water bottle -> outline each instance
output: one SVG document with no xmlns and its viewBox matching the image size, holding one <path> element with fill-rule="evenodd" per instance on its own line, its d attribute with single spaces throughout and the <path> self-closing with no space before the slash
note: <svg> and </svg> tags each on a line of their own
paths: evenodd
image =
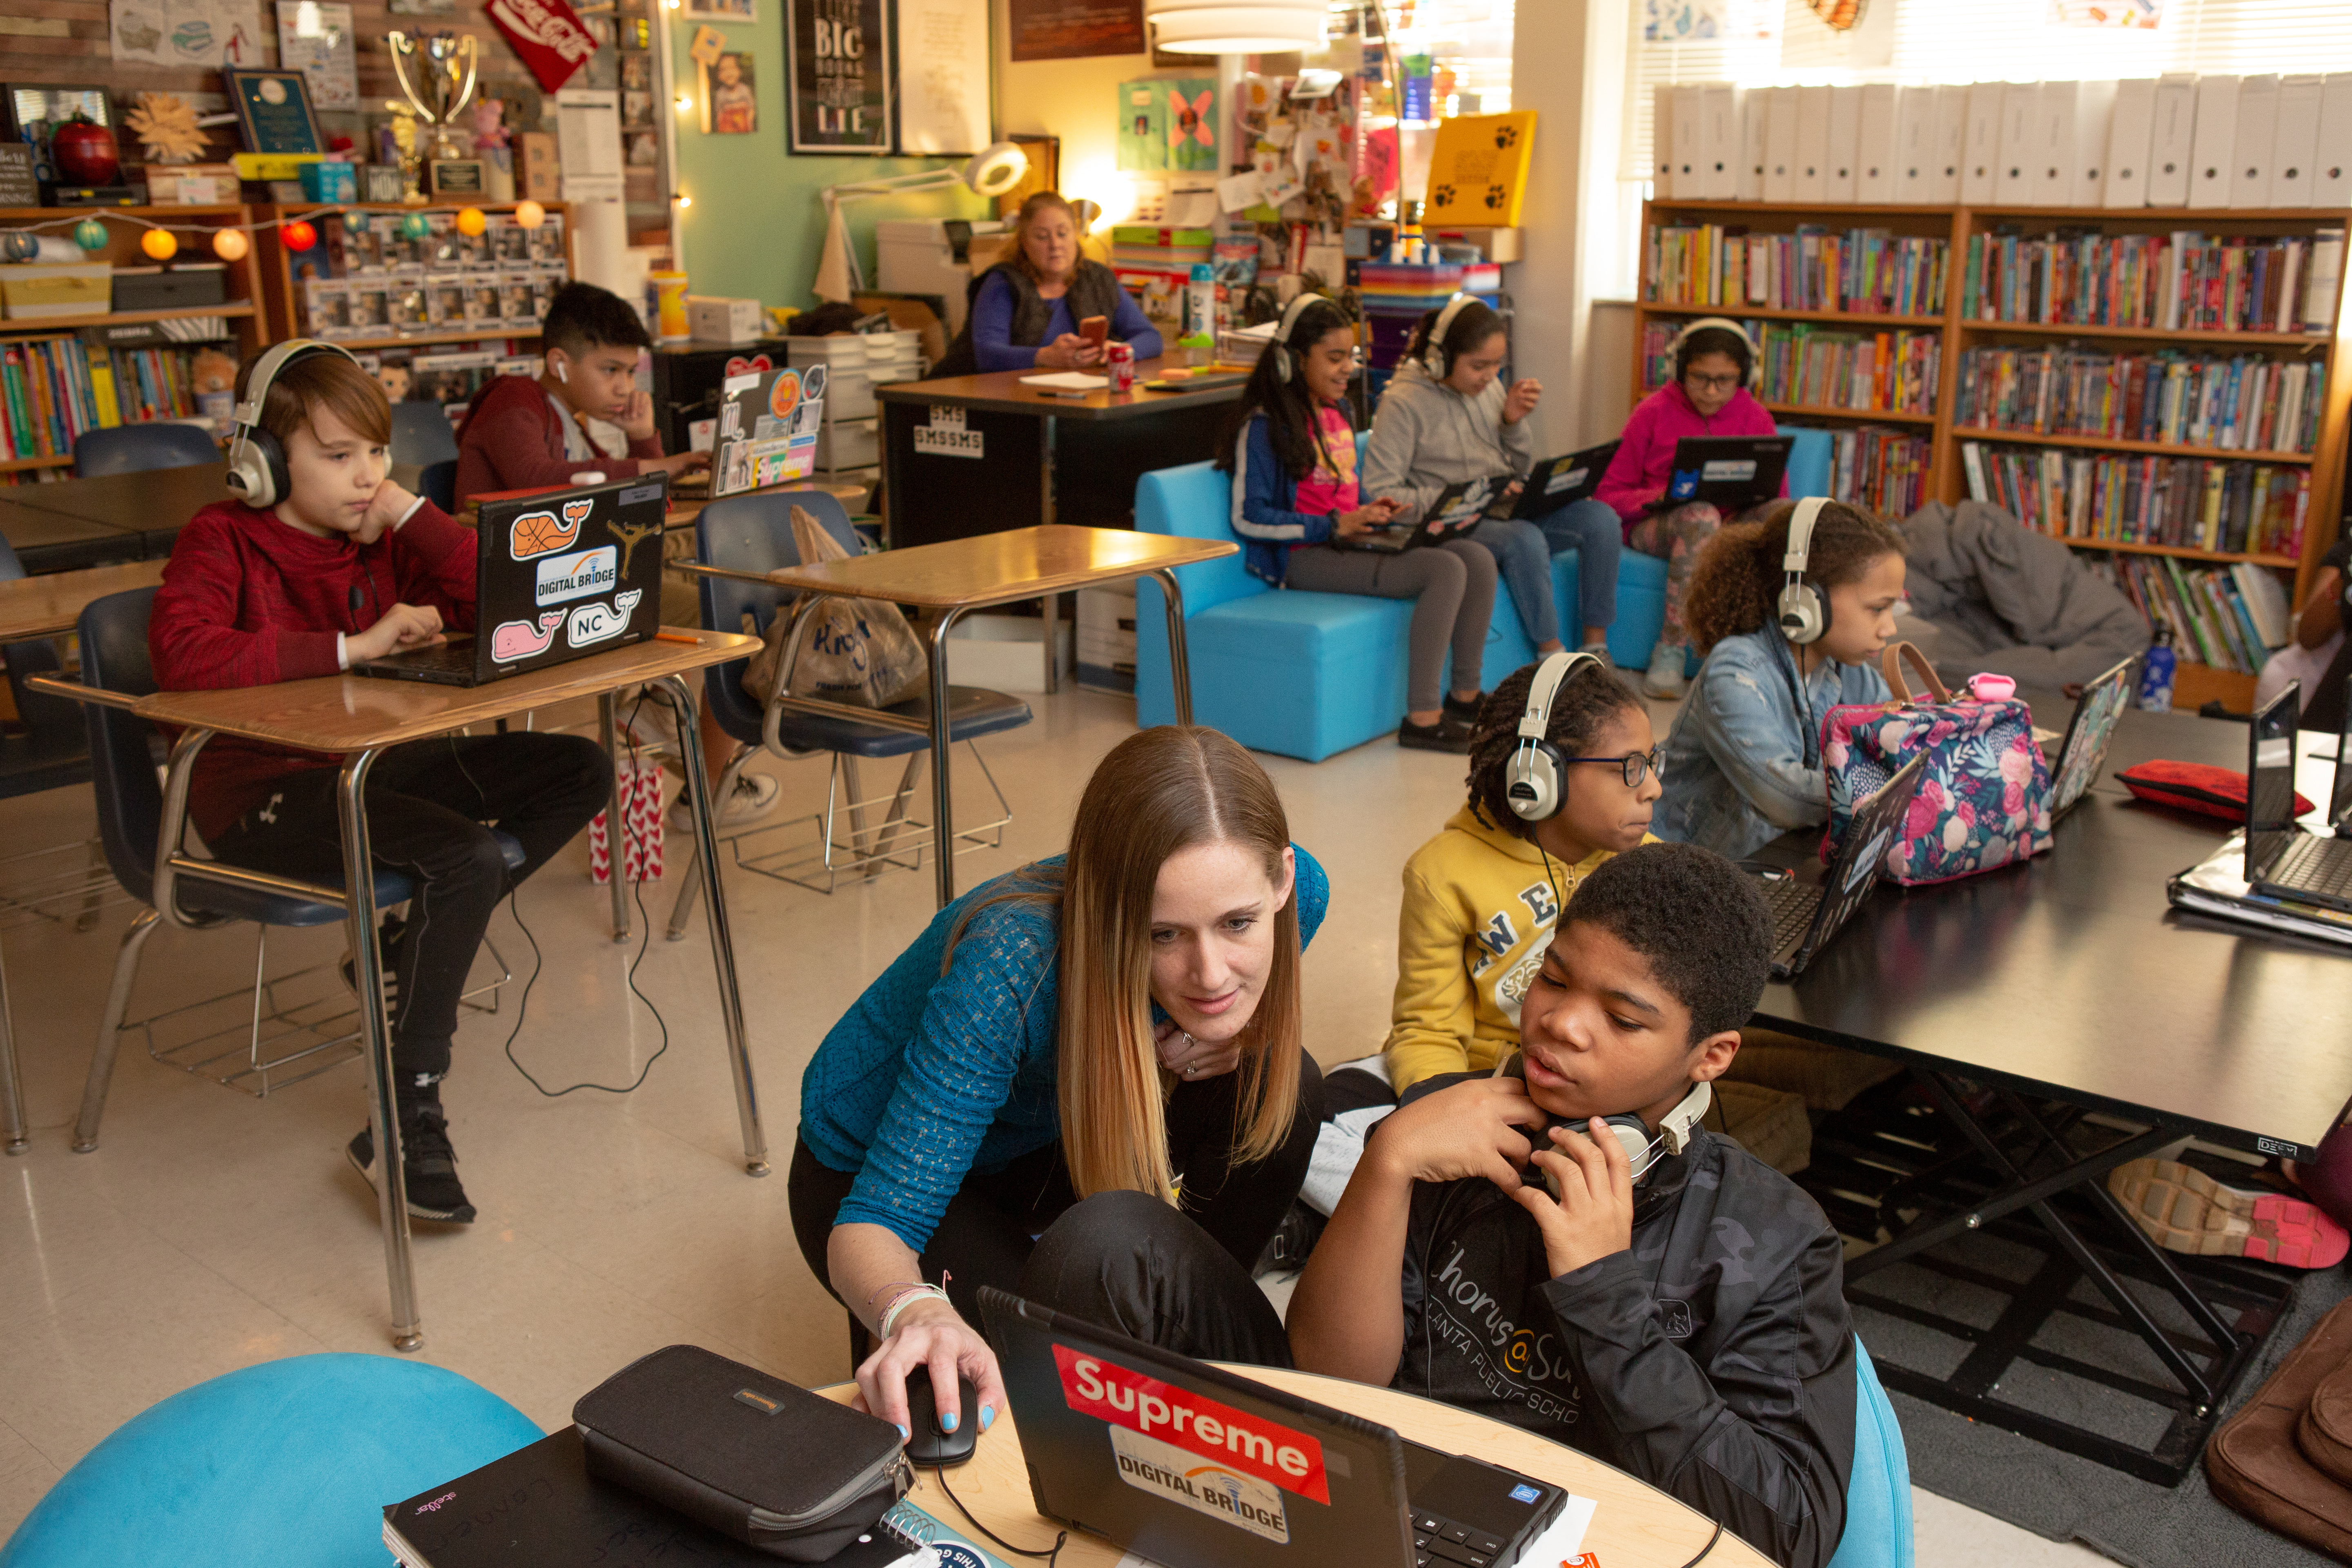
<svg viewBox="0 0 2352 1568">
<path fill-rule="evenodd" d="M 2160 625 L 2156 628 L 2154 643 L 2146 652 L 2138 686 L 2137 705 L 2142 710 L 2162 711 L 2171 708 L 2177 662 L 2169 628 Z"/>
<path fill-rule="evenodd" d="M 1191 267 L 1185 300 L 1184 335 L 1214 331 L 1216 289 L 1213 268 L 1208 263 L 1195 263 Z"/>
</svg>

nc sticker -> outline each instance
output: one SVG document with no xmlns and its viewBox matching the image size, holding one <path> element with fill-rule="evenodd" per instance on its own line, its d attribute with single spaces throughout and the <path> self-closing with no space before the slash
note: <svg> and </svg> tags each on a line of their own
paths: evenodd
<svg viewBox="0 0 2352 1568">
<path fill-rule="evenodd" d="M 643 596 L 642 590 L 631 589 L 616 595 L 611 606 L 597 602 L 580 605 L 571 612 L 565 632 L 567 646 L 577 648 L 612 638 L 625 629 L 635 608 Z"/>
</svg>

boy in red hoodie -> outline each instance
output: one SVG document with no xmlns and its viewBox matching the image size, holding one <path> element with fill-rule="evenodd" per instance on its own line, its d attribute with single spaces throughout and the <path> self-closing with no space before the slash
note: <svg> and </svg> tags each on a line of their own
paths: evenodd
<svg viewBox="0 0 2352 1568">
<path fill-rule="evenodd" d="M 220 501 L 198 511 L 178 536 L 151 616 L 153 673 L 163 689 L 231 689 L 321 676 L 474 626 L 476 588 L 474 536 L 431 504 L 387 479 L 390 408 L 378 384 L 340 347 L 313 343 L 285 363 L 271 380 L 254 425 L 283 450 L 270 507 Z M 465 978 L 497 901 L 555 855 L 608 801 L 613 773 L 601 747 L 581 736 L 516 732 L 479 736 L 447 735 L 389 749 L 373 765 L 364 799 L 374 860 L 416 880 L 406 922 L 386 916 L 380 943 L 410 1215 L 461 1224 L 476 1217 L 457 1179 L 440 1097 Z M 192 783 L 189 815 L 219 859 L 253 868 L 339 884 L 344 876 L 336 802 L 339 760 L 221 735 L 200 754 Z M 363 1127 L 348 1146 L 352 1163 L 373 1181 L 373 1135 Z M 524 859 L 509 873 L 488 823 L 520 843 Z M 257 362 L 247 362 L 237 381 L 240 405 Z"/>
</svg>

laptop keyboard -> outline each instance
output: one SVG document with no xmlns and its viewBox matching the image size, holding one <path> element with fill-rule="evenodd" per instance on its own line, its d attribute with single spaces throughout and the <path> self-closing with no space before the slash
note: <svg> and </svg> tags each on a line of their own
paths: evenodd
<svg viewBox="0 0 2352 1568">
<path fill-rule="evenodd" d="M 404 668 L 471 671 L 475 659 L 471 638 L 458 641 L 447 641 L 427 647 L 401 652 L 377 663 L 395 663 Z"/>
<path fill-rule="evenodd" d="M 2268 879 L 2275 884 L 2340 900 L 2352 899 L 2352 841 L 2298 834 L 2276 863 Z"/>
<path fill-rule="evenodd" d="M 1820 889 L 1792 876 L 1759 881 L 1773 922 L 1773 951 L 1777 955 L 1791 952 L 1801 942 L 1813 919 L 1822 897 Z"/>
<path fill-rule="evenodd" d="M 1492 1535 L 1457 1523 L 1424 1509 L 1414 1507 L 1412 1510 L 1416 1568 L 1494 1568 L 1501 1562 L 1507 1542 Z"/>
</svg>

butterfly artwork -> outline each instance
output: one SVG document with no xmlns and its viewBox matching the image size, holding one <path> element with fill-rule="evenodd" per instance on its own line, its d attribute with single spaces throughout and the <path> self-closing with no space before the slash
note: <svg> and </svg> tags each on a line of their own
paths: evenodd
<svg viewBox="0 0 2352 1568">
<path fill-rule="evenodd" d="M 1806 0 L 1808 8 L 1834 32 L 1852 31 L 1863 19 L 1866 7 L 1866 0 Z"/>
<path fill-rule="evenodd" d="M 1170 83 L 1165 113 L 1169 168 L 1184 171 L 1215 171 L 1218 165 L 1215 147 L 1216 92 L 1213 81 L 1189 80 Z"/>
</svg>

